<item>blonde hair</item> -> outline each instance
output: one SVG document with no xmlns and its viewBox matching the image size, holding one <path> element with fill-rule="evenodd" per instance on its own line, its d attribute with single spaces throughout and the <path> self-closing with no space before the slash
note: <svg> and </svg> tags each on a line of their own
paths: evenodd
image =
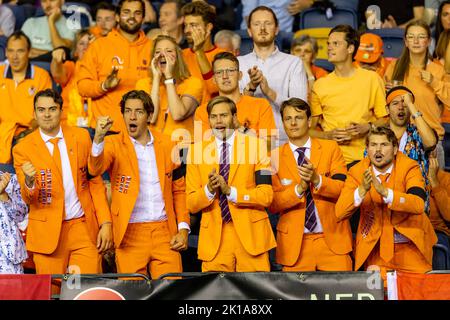
<svg viewBox="0 0 450 320">
<path fill-rule="evenodd" d="M 182 81 L 190 77 L 191 75 L 189 71 L 188 67 L 183 58 L 182 52 L 180 47 L 172 37 L 165 35 L 158 35 L 154 41 L 154 42 L 151 55 L 151 61 L 152 61 L 155 55 L 155 49 L 156 47 L 159 42 L 165 40 L 169 41 L 175 45 L 176 55 L 176 61 L 174 69 L 174 75 L 173 75 L 177 82 L 178 81 Z"/>
</svg>

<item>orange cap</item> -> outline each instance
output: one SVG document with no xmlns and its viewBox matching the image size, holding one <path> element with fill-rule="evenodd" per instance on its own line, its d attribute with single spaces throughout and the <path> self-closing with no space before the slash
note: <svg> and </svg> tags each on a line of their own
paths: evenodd
<svg viewBox="0 0 450 320">
<path fill-rule="evenodd" d="M 364 33 L 360 38 L 360 43 L 355 59 L 356 61 L 366 63 L 373 63 L 377 61 L 383 52 L 383 41 L 378 35 L 370 33 Z"/>
</svg>

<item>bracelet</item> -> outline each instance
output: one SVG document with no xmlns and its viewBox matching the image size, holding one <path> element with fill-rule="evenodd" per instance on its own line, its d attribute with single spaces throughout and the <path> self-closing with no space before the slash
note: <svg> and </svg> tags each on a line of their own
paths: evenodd
<svg viewBox="0 0 450 320">
<path fill-rule="evenodd" d="M 169 78 L 171 79 L 167 79 L 163 82 L 166 84 L 175 84 L 175 79 L 173 78 Z"/>
</svg>

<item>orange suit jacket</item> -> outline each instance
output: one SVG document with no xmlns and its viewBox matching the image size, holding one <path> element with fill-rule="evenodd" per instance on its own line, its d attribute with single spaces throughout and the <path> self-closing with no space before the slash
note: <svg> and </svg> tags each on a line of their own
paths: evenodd
<svg viewBox="0 0 450 320">
<path fill-rule="evenodd" d="M 228 202 L 230 211 L 235 229 L 243 246 L 250 255 L 259 255 L 275 247 L 276 243 L 265 208 L 272 202 L 273 192 L 270 180 L 270 159 L 267 155 L 267 146 L 264 140 L 235 132 L 235 137 L 232 158 L 230 155 L 230 169 L 228 181 L 228 185 L 237 188 L 237 203 Z M 198 259 L 205 261 L 211 261 L 216 255 L 220 245 L 222 229 L 222 219 L 218 193 L 210 202 L 207 197 L 204 189 L 208 182 L 208 175 L 215 167 L 217 174 L 219 170 L 218 157 L 214 135 L 208 140 L 192 144 L 188 154 L 187 176 L 186 189 L 188 210 L 192 213 L 202 211 L 198 248 Z"/>
<path fill-rule="evenodd" d="M 394 229 L 412 241 L 430 264 L 432 263 L 433 245 L 438 241 L 429 219 L 424 211 L 424 204 L 425 194 L 424 183 L 418 163 L 399 151 L 395 158 L 393 171 L 385 187 L 392 189 L 394 195 L 392 204 L 386 205 L 372 185 L 360 206 L 361 214 L 356 238 L 355 261 L 355 271 L 361 267 L 381 237 L 383 214 L 388 214 L 389 220 Z M 361 184 L 363 173 L 370 165 L 370 160 L 366 157 L 349 170 L 344 188 L 336 204 L 336 215 L 339 221 L 350 217 L 356 209 L 354 205 L 354 191 Z M 370 211 L 374 211 L 374 220 L 372 226 L 367 233 L 363 235 L 363 227 L 364 219 Z"/>
<path fill-rule="evenodd" d="M 17 176 L 21 186 L 21 192 L 24 200 L 29 206 L 29 220 L 26 244 L 29 251 L 45 254 L 52 254 L 58 246 L 62 222 L 65 214 L 63 180 L 40 134 L 39 130 L 35 130 L 18 143 L 13 149 L 14 164 Z M 98 232 L 98 226 L 107 221 L 112 221 L 104 185 L 100 176 L 89 179 L 87 164 L 88 158 L 91 148 L 91 140 L 87 130 L 74 127 L 62 126 L 63 135 L 67 147 L 74 183 L 78 197 L 84 212 L 91 240 L 95 245 Z M 26 187 L 24 174 L 21 168 L 26 161 L 31 162 L 36 170 L 35 187 L 31 190 Z"/>
<path fill-rule="evenodd" d="M 306 202 L 305 197 L 298 198 L 295 192 L 295 188 L 301 181 L 297 168 L 297 163 L 289 144 L 288 142 L 272 152 L 272 166 L 275 171 L 273 178 L 274 199 L 269 209 L 271 213 L 280 213 L 280 219 L 277 226 L 277 247 L 276 254 L 277 262 L 286 266 L 294 265 L 300 254 L 304 230 Z M 339 147 L 336 142 L 332 141 L 311 138 L 311 161 L 317 173 L 321 175 L 322 181 L 320 189 L 311 188 L 313 197 L 323 229 L 326 244 L 335 254 L 348 254 L 352 249 L 352 235 L 348 220 L 338 222 L 334 211 L 336 202 L 344 185 L 347 172 L 345 161 Z"/>
<path fill-rule="evenodd" d="M 113 223 L 114 240 L 116 247 L 120 246 L 126 231 L 136 201 L 138 197 L 140 183 L 138 162 L 135 150 L 128 133 L 121 133 L 116 135 L 106 136 L 104 150 L 98 157 L 89 156 L 89 172 L 93 175 L 100 174 L 107 170 L 110 174 L 111 178 L 112 199 L 111 208 Z M 154 147 L 161 189 L 164 197 L 166 214 L 168 221 L 170 234 L 175 235 L 178 231 L 178 223 L 183 222 L 190 223 L 190 218 L 186 206 L 185 181 L 183 174 L 178 168 L 179 164 L 176 157 L 178 151 L 175 144 L 167 137 L 155 131 L 150 130 L 154 140 Z"/>
</svg>

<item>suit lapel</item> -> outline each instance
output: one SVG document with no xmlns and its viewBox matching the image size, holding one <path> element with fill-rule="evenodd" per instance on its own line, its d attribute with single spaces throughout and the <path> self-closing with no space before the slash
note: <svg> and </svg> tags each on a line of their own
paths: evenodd
<svg viewBox="0 0 450 320">
<path fill-rule="evenodd" d="M 283 166 L 285 165 L 292 176 L 296 178 L 296 181 L 299 180 L 299 174 L 297 168 L 297 162 L 295 158 L 294 154 L 291 149 L 289 143 L 286 143 L 282 148 L 282 152 L 283 156 L 281 158 L 283 162 L 278 165 Z"/>
<path fill-rule="evenodd" d="M 319 140 L 313 139 L 311 137 L 311 149 L 310 162 L 314 164 L 314 168 L 316 169 L 320 167 L 320 161 L 322 152 L 322 148 Z"/>
<path fill-rule="evenodd" d="M 153 139 L 154 150 L 156 159 L 156 163 L 158 171 L 159 181 L 160 179 L 160 185 L 162 192 L 164 192 L 165 182 L 165 151 L 163 150 L 162 141 L 158 138 L 152 133 Z"/>
<path fill-rule="evenodd" d="M 132 168 L 133 174 L 135 177 L 139 177 L 139 171 L 137 157 L 133 144 L 130 137 L 126 134 L 122 133 L 123 143 L 123 147 L 130 163 Z M 111 177 L 111 179 L 115 179 L 115 177 Z"/>
<path fill-rule="evenodd" d="M 64 139 L 66 146 L 71 168 L 71 171 L 75 187 L 78 192 L 78 183 L 77 179 L 78 175 L 77 173 L 78 168 L 77 163 L 78 163 L 77 159 L 78 155 L 77 144 L 76 137 L 73 131 L 67 128 L 63 128 L 63 133 Z M 61 152 L 63 150 L 60 150 L 60 154 Z"/>
</svg>

